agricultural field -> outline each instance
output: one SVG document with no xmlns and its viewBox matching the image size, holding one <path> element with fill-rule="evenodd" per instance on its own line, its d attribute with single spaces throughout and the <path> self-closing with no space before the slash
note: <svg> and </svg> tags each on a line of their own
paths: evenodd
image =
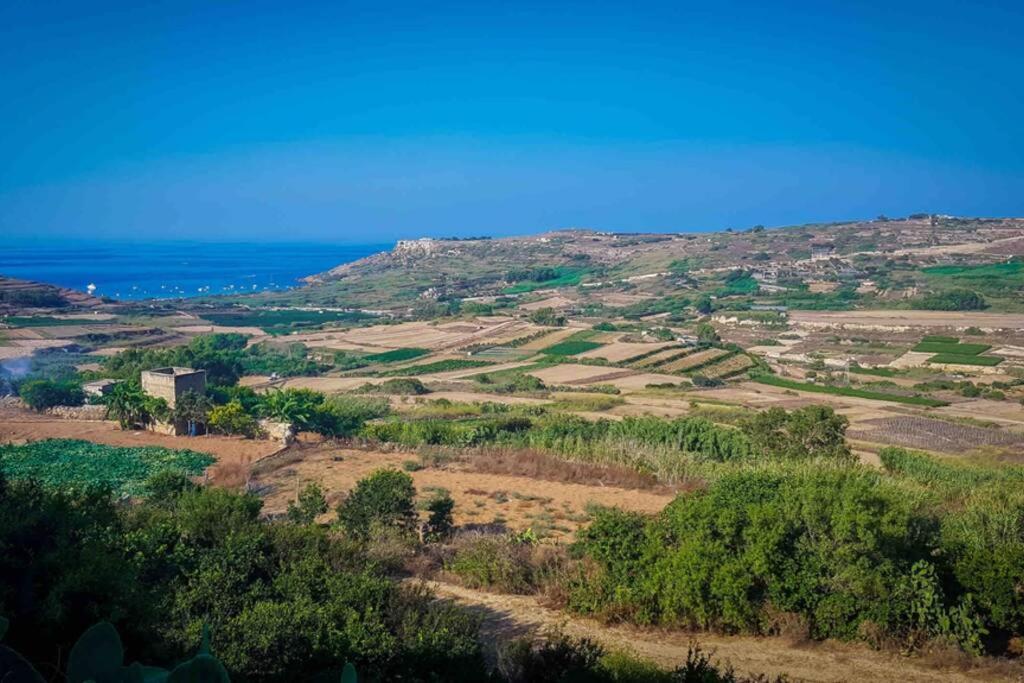
<svg viewBox="0 0 1024 683">
<path fill-rule="evenodd" d="M 1018 450 L 1024 446 L 1024 434 L 989 427 L 985 428 L 957 422 L 909 416 L 870 419 L 859 424 L 857 429 L 847 432 L 851 439 L 868 441 L 923 450 L 961 455 L 980 448 L 993 447 Z"/>
<path fill-rule="evenodd" d="M 167 471 L 198 477 L 215 459 L 209 455 L 189 450 L 175 450 L 150 446 L 132 448 L 103 445 L 81 440 L 63 439 L 51 439 L 20 445 L 0 446 L 0 472 L 12 479 L 34 479 L 51 486 L 70 487 L 82 487 L 95 486 L 108 487 L 118 496 L 145 496 L 145 481 L 153 475 Z"/>
<path fill-rule="evenodd" d="M 400 362 L 414 359 L 429 354 L 429 350 L 421 348 L 409 347 L 411 348 L 400 348 L 389 351 L 366 355 L 363 359 L 370 363 L 387 363 Z"/>
</svg>

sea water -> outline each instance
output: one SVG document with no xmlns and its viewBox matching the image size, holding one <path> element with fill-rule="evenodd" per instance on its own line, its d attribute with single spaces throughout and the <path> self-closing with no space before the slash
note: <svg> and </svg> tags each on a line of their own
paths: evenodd
<svg viewBox="0 0 1024 683">
<path fill-rule="evenodd" d="M 54 284 L 119 300 L 189 297 L 286 289 L 300 284 L 300 279 L 390 248 L 392 244 L 347 244 L 320 242 L 240 243 L 221 243 L 190 241 L 111 241 L 33 240 L 3 244 L 0 248 L 0 275 Z"/>
</svg>

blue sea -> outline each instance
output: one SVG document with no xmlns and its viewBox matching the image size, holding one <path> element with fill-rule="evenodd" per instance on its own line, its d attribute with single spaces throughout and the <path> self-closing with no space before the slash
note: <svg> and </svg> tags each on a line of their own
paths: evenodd
<svg viewBox="0 0 1024 683">
<path fill-rule="evenodd" d="M 252 243 L 235 243 L 184 241 L 40 241 L 11 242 L 0 247 L 0 275 L 49 283 L 87 292 L 92 284 L 94 294 L 121 300 L 189 297 L 286 289 L 301 284 L 298 279 L 392 248 L 392 244 L 336 244 L 320 242 Z"/>
</svg>

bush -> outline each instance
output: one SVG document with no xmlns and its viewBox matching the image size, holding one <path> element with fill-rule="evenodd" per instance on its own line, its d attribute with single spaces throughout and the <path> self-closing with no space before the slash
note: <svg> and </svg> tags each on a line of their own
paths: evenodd
<svg viewBox="0 0 1024 683">
<path fill-rule="evenodd" d="M 356 483 L 356 487 L 338 507 L 338 519 L 343 528 L 354 538 L 366 540 L 375 526 L 397 529 L 404 533 L 412 533 L 416 526 L 417 516 L 414 504 L 415 492 L 412 478 L 406 473 L 388 469 L 381 469 Z"/>
<path fill-rule="evenodd" d="M 26 381 L 18 389 L 19 395 L 26 405 L 35 410 L 40 411 L 57 406 L 81 406 L 85 400 L 85 395 L 81 387 L 77 382 L 67 381 L 54 381 L 42 379 Z"/>
<path fill-rule="evenodd" d="M 309 483 L 299 492 L 295 501 L 289 503 L 286 514 L 290 522 L 297 524 L 312 524 L 319 515 L 327 512 L 328 506 L 321 487 L 315 483 Z"/>
<path fill-rule="evenodd" d="M 525 594 L 532 592 L 535 586 L 530 556 L 533 549 L 527 544 L 518 543 L 508 535 L 488 534 L 464 534 L 456 538 L 451 551 L 451 556 L 445 563 L 445 570 L 455 574 L 467 587 L 493 589 L 504 593 Z"/>
<path fill-rule="evenodd" d="M 435 542 L 445 539 L 451 534 L 453 527 L 452 513 L 454 506 L 454 501 L 448 492 L 439 492 L 428 500 L 425 507 L 429 515 L 423 529 L 424 540 L 428 542 Z"/>
<path fill-rule="evenodd" d="M 580 549 L 602 570 L 593 580 L 575 585 L 570 603 L 577 610 L 625 614 L 642 623 L 672 623 L 737 631 L 762 632 L 769 608 L 806 616 L 813 637 L 856 638 L 859 625 L 867 620 L 894 630 L 908 607 L 894 603 L 897 597 L 892 588 L 916 561 L 928 558 L 929 550 L 920 532 L 929 526 L 927 518 L 903 492 L 881 482 L 878 475 L 854 469 L 828 469 L 785 475 L 749 471 L 725 476 L 704 490 L 677 497 L 659 516 L 641 526 L 640 519 L 614 514 L 599 515 L 581 537 Z"/>
<path fill-rule="evenodd" d="M 214 433 L 233 435 L 240 435 L 251 438 L 256 436 L 260 430 L 257 420 L 247 412 L 240 401 L 233 400 L 224 405 L 215 406 L 210 410 L 207 420 L 208 429 Z"/>
</svg>

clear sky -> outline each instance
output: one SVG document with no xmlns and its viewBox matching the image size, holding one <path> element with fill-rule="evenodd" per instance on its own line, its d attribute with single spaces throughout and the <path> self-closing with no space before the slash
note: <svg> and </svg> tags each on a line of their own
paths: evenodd
<svg viewBox="0 0 1024 683">
<path fill-rule="evenodd" d="M 934 212 L 974 215 L 1024 215 L 1024 6 L 1023 2 L 596 2 L 190 2 L 82 2 L 7 0 L 0 3 L 0 234 L 11 236 L 309 239 L 368 242 L 418 235 L 520 234 L 570 226 L 617 230 L 694 230 Z"/>
</svg>

